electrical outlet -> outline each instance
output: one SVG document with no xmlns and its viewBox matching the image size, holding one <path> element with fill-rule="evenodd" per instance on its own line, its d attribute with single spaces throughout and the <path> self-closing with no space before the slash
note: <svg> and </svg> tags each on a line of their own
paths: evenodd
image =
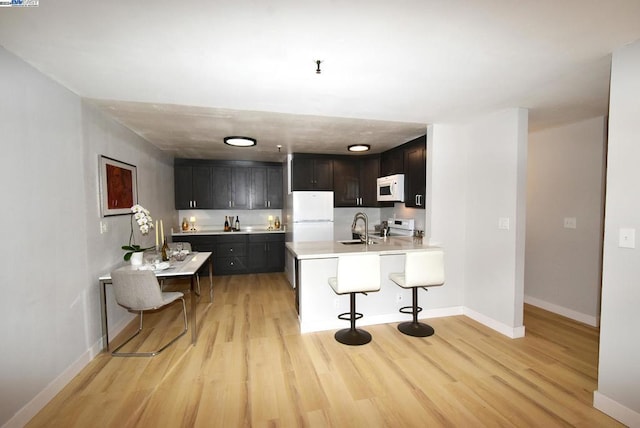
<svg viewBox="0 0 640 428">
<path fill-rule="evenodd" d="M 403 295 L 400 293 L 398 293 L 396 299 L 397 303 L 401 303 L 403 300 Z"/>
<path fill-rule="evenodd" d="M 635 248 L 635 228 L 620 228 L 619 231 L 619 247 L 624 248 Z"/>
</svg>

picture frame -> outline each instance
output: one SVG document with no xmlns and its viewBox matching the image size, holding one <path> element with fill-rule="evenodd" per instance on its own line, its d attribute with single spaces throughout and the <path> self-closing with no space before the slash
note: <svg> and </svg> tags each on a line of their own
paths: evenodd
<svg viewBox="0 0 640 428">
<path fill-rule="evenodd" d="M 102 217 L 131 214 L 131 207 L 137 203 L 137 169 L 135 165 L 113 159 L 100 154 L 99 163 L 100 193 L 101 213 Z"/>
</svg>

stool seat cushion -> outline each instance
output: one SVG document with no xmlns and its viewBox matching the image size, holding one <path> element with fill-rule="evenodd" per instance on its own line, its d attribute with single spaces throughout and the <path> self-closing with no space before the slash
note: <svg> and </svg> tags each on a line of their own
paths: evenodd
<svg viewBox="0 0 640 428">
<path fill-rule="evenodd" d="M 355 292 L 367 292 L 378 291 L 380 288 L 380 256 L 377 254 L 359 254 L 355 255 L 342 255 L 338 257 L 337 277 L 328 278 L 329 284 L 337 294 L 343 294 Z"/>
<path fill-rule="evenodd" d="M 404 273 L 390 273 L 389 275 L 389 279 L 394 282 L 398 285 L 407 288 L 405 285 L 405 277 Z"/>
<path fill-rule="evenodd" d="M 425 251 L 407 252 L 405 257 L 405 271 L 401 273 L 389 273 L 389 279 L 404 288 L 423 287 L 439 286 L 444 284 L 445 279 L 444 274 L 444 268 L 443 251 L 440 249 L 430 249 Z"/>
</svg>

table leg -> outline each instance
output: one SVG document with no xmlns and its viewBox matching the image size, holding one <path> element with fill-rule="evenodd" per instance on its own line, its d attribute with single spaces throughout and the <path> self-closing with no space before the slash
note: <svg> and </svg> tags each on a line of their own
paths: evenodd
<svg viewBox="0 0 640 428">
<path fill-rule="evenodd" d="M 108 326 L 107 313 L 106 290 L 106 284 L 104 281 L 100 281 L 100 293 L 101 307 L 102 329 L 102 333 L 105 338 L 105 342 L 103 348 L 103 350 L 109 351 L 109 343 Z"/>
<path fill-rule="evenodd" d="M 209 260 L 209 270 L 210 290 L 210 301 L 212 304 L 213 300 L 213 281 L 212 277 L 213 267 L 212 262 L 212 258 L 210 255 Z"/>
<path fill-rule="evenodd" d="M 196 307 L 197 305 L 195 293 L 196 289 L 196 275 L 192 275 L 190 280 L 191 286 L 191 313 L 192 335 L 192 345 L 195 346 L 197 338 L 197 326 Z"/>
</svg>

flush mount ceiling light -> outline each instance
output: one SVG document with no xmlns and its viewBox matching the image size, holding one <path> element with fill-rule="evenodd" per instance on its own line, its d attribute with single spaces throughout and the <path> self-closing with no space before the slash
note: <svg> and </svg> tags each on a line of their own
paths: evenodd
<svg viewBox="0 0 640 428">
<path fill-rule="evenodd" d="M 241 136 L 230 136 L 224 138 L 224 143 L 228 145 L 239 147 L 246 147 L 255 146 L 257 143 L 255 139 L 247 137 Z"/>
<path fill-rule="evenodd" d="M 356 144 L 348 146 L 348 150 L 352 152 L 360 152 L 369 151 L 370 149 L 370 145 L 362 144 Z"/>
</svg>

